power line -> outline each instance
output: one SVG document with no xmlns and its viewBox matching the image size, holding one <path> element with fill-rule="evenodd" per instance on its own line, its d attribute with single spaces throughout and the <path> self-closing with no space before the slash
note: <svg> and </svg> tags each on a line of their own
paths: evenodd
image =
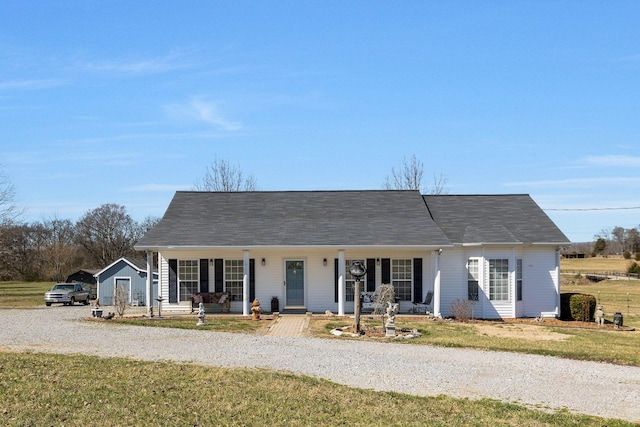
<svg viewBox="0 0 640 427">
<path fill-rule="evenodd" d="M 548 211 L 601 211 L 624 210 L 635 210 L 640 209 L 640 205 L 636 207 L 616 207 L 594 208 L 554 208 L 542 209 Z"/>
</svg>

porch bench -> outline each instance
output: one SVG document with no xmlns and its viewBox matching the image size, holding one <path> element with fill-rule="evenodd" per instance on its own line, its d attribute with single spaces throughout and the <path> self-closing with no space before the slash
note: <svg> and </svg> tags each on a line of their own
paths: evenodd
<svg viewBox="0 0 640 427">
<path fill-rule="evenodd" d="M 199 304 L 203 302 L 205 313 L 228 313 L 230 310 L 230 296 L 228 292 L 201 292 L 193 294 L 192 299 L 192 307 L 191 312 L 199 310 Z"/>
</svg>

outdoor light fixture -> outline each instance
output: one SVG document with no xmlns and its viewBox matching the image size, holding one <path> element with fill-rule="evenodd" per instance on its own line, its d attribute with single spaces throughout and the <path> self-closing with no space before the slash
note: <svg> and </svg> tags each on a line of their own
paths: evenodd
<svg viewBox="0 0 640 427">
<path fill-rule="evenodd" d="M 327 266 L 327 260 L 325 257 L 323 260 L 323 266 Z"/>
<path fill-rule="evenodd" d="M 213 259 L 210 259 L 209 262 L 210 266 L 213 266 Z"/>
<path fill-rule="evenodd" d="M 261 262 L 262 266 L 265 266 L 266 264 L 266 259 L 264 258 L 262 258 Z"/>
<path fill-rule="evenodd" d="M 380 266 L 380 258 L 377 258 L 376 261 L 376 265 L 379 266 Z"/>
</svg>

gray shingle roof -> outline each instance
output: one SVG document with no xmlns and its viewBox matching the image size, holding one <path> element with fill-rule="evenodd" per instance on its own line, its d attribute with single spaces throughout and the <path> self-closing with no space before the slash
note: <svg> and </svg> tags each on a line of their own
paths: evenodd
<svg viewBox="0 0 640 427">
<path fill-rule="evenodd" d="M 140 250 L 173 247 L 226 247 L 279 246 L 371 246 L 449 245 L 449 241 L 443 232 L 430 218 L 422 197 L 418 191 L 380 191 L 211 192 L 177 192 L 160 222 L 143 237 L 135 247 Z"/>
<path fill-rule="evenodd" d="M 529 195 L 521 194 L 513 195 L 452 195 L 424 196 L 425 201 L 434 220 L 453 244 L 478 243 L 521 243 L 525 244 L 542 243 L 569 244 L 569 240 L 533 200 Z"/>
</svg>

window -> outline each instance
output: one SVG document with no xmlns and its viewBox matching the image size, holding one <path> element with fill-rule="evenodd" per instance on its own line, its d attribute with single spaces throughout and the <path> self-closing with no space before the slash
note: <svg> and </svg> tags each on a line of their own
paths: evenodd
<svg viewBox="0 0 640 427">
<path fill-rule="evenodd" d="M 354 259 L 352 260 L 345 260 L 345 273 L 346 301 L 354 301 L 354 295 L 355 279 L 350 272 L 350 268 L 354 261 L 359 261 L 363 266 L 367 266 L 364 260 L 358 260 Z M 361 292 L 363 291 L 364 283 L 366 283 L 366 274 L 361 280 Z"/>
<path fill-rule="evenodd" d="M 393 259 L 391 262 L 391 277 L 392 285 L 394 286 L 395 296 L 397 300 L 406 301 L 412 301 L 412 259 Z"/>
<path fill-rule="evenodd" d="M 509 270 L 508 259 L 489 259 L 489 299 L 496 301 L 507 301 L 509 298 Z"/>
<path fill-rule="evenodd" d="M 244 269 L 243 260 L 225 260 L 225 291 L 229 293 L 231 301 L 243 301 L 243 283 Z"/>
<path fill-rule="evenodd" d="M 516 297 L 517 301 L 522 301 L 522 294 L 523 276 L 522 259 L 517 259 L 516 262 Z"/>
<path fill-rule="evenodd" d="M 479 259 L 469 259 L 467 264 L 468 276 L 468 300 L 475 301 L 479 300 Z"/>
<path fill-rule="evenodd" d="M 194 293 L 198 292 L 199 280 L 198 260 L 179 260 L 178 265 L 178 279 L 179 301 L 189 301 Z"/>
</svg>

